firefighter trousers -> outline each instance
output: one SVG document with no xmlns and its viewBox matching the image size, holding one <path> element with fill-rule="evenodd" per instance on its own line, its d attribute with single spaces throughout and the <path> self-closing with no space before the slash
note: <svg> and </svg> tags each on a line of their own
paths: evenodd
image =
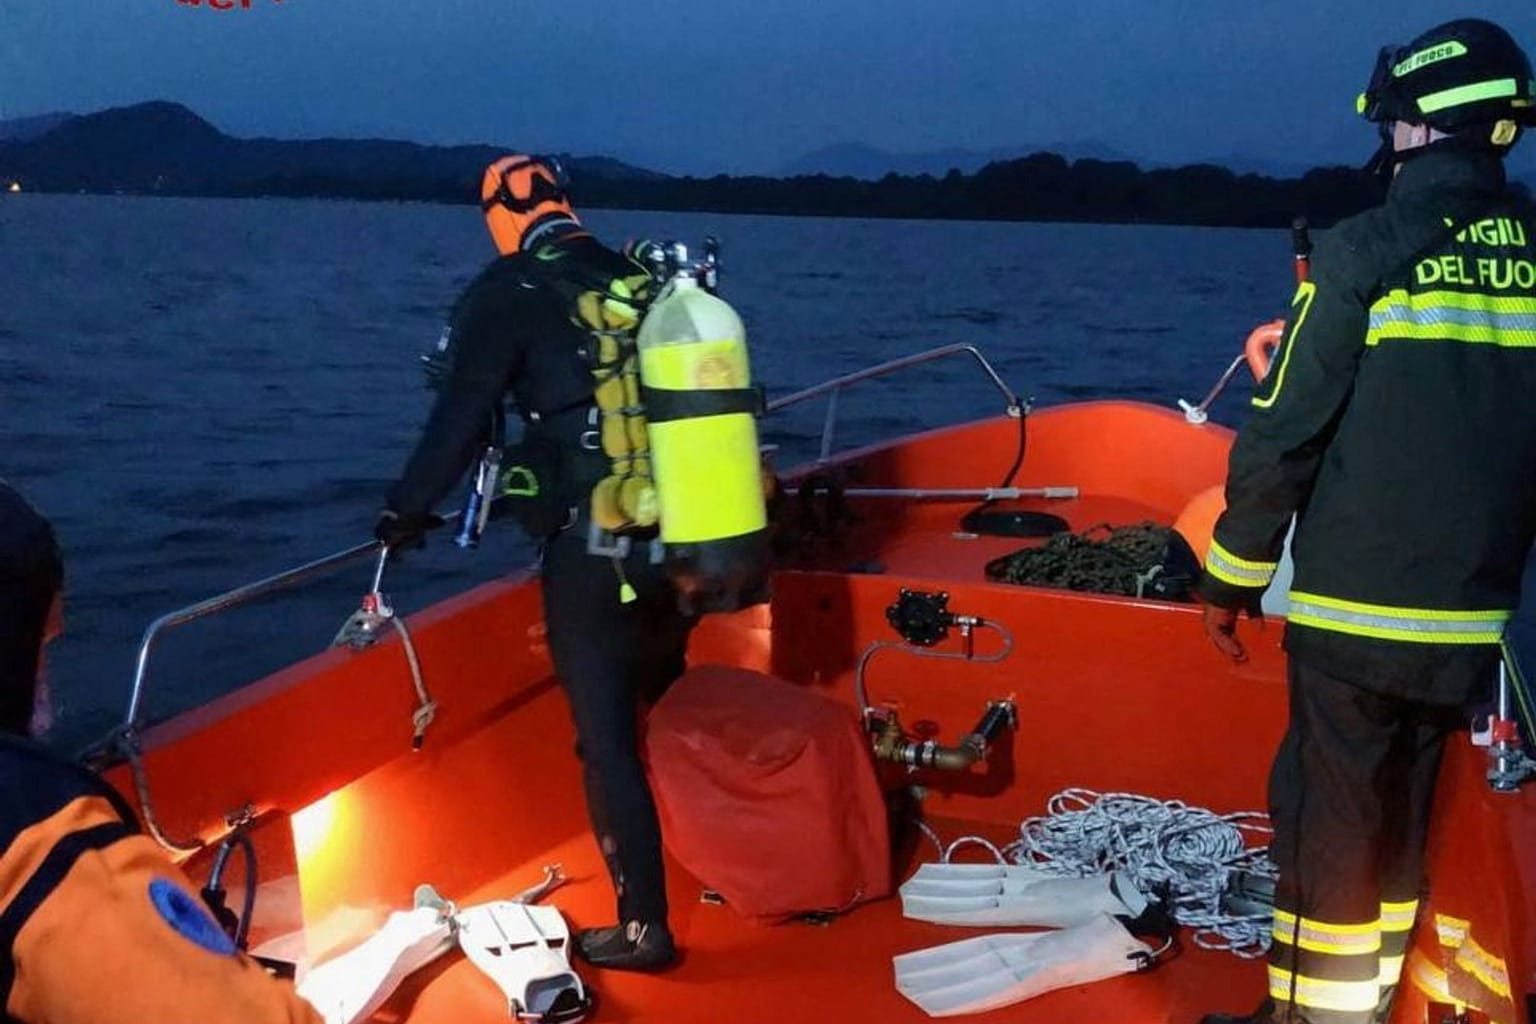
<svg viewBox="0 0 1536 1024">
<path fill-rule="evenodd" d="M 1274 761 L 1270 781 L 1270 811 L 1275 831 L 1270 853 L 1280 869 L 1269 971 L 1269 992 L 1281 1013 L 1316 1024 L 1365 1024 L 1388 1006 L 1399 977 L 1422 886 L 1423 853 L 1432 801 L 1445 740 L 1467 720 L 1461 707 L 1423 703 L 1354 686 L 1292 656 L 1289 667 L 1290 724 Z"/>
</svg>

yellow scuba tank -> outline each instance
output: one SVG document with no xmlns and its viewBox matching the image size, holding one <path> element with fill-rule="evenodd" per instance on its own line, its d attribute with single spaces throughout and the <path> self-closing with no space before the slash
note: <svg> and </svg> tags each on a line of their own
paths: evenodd
<svg viewBox="0 0 1536 1024">
<path fill-rule="evenodd" d="M 755 417 L 761 407 L 760 393 L 752 387 L 744 327 L 731 305 L 701 287 L 691 271 L 684 270 L 669 281 L 646 312 L 636 336 L 641 388 L 660 528 L 668 569 L 686 598 L 699 610 L 732 609 L 765 581 L 767 570 L 766 516 Z"/>
</svg>

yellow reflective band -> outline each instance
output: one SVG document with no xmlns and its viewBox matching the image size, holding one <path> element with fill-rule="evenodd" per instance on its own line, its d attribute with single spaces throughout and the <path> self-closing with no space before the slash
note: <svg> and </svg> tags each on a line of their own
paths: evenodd
<svg viewBox="0 0 1536 1024">
<path fill-rule="evenodd" d="M 1311 281 L 1304 281 L 1298 287 L 1292 301 L 1292 309 L 1297 311 L 1290 331 L 1284 340 L 1278 368 L 1272 371 L 1275 376 L 1275 385 L 1266 398 L 1255 395 L 1251 403 L 1254 408 L 1269 409 L 1278 398 L 1284 383 L 1286 373 L 1295 341 L 1302 328 L 1315 297 L 1316 285 Z"/>
<path fill-rule="evenodd" d="M 1536 297 L 1478 294 L 1447 291 L 1410 292 L 1396 288 L 1371 305 L 1366 345 L 1373 348 L 1388 340 L 1457 342 L 1492 345 L 1503 348 L 1536 348 Z M 1474 259 L 1468 269 L 1458 262 L 1457 274 L 1475 272 L 1498 288 L 1515 284 L 1516 266 L 1506 260 Z M 1526 269 L 1536 285 L 1536 264 L 1521 262 L 1518 267 Z M 1437 260 L 1429 260 L 1420 265 L 1439 273 Z M 1499 266 L 1505 267 L 1507 281 L 1498 280 Z M 1429 281 L 1433 275 L 1420 272 L 1421 280 Z"/>
<path fill-rule="evenodd" d="M 1504 626 L 1513 614 L 1509 610 L 1462 611 L 1397 607 L 1350 601 L 1297 591 L 1291 591 L 1288 622 L 1335 632 L 1409 642 L 1455 644 L 1496 644 L 1500 642 Z"/>
<path fill-rule="evenodd" d="M 1449 989 L 1449 981 L 1447 973 L 1416 949 L 1409 956 L 1407 964 L 1408 977 L 1413 986 L 1430 999 L 1437 1002 L 1453 1003 L 1459 1012 L 1465 1010 L 1465 1004 L 1453 997 Z"/>
<path fill-rule="evenodd" d="M 1345 956 L 1371 954 L 1379 951 L 1381 944 L 1380 928 L 1376 922 L 1346 925 L 1332 924 L 1298 916 L 1277 908 L 1273 913 L 1272 935 L 1275 941 L 1310 951 Z"/>
<path fill-rule="evenodd" d="M 1380 932 L 1376 923 L 1352 925 L 1335 925 L 1296 916 L 1278 908 L 1274 913 L 1272 931 L 1274 941 L 1314 952 L 1345 956 L 1372 954 L 1379 951 L 1381 944 Z"/>
<path fill-rule="evenodd" d="M 1426 95 L 1418 99 L 1417 103 L 1421 112 L 1427 114 L 1454 107 L 1490 99 L 1516 97 L 1521 89 L 1518 79 L 1508 78 L 1474 83 Z"/>
<path fill-rule="evenodd" d="M 1489 311 L 1506 314 L 1536 314 L 1536 298 L 1519 295 L 1496 295 L 1438 290 L 1422 292 L 1410 292 L 1404 289 L 1395 289 L 1375 302 L 1372 308 L 1406 304 L 1413 308 L 1438 308 L 1474 312 Z"/>
<path fill-rule="evenodd" d="M 1385 932 L 1397 932 L 1408 931 L 1413 925 L 1418 905 L 1418 900 L 1402 902 L 1382 902 L 1381 907 L 1380 927 Z"/>
<path fill-rule="evenodd" d="M 1213 537 L 1208 548 L 1205 568 L 1210 575 L 1226 583 L 1241 587 L 1264 587 L 1268 585 L 1278 567 L 1278 563 L 1247 560 L 1232 553 Z"/>
<path fill-rule="evenodd" d="M 1377 984 L 1381 987 L 1390 987 L 1398 984 L 1402 975 L 1405 959 L 1404 955 L 1380 957 Z"/>
<path fill-rule="evenodd" d="M 1345 982 L 1317 979 L 1295 974 L 1272 964 L 1268 968 L 1270 996 L 1278 1001 L 1293 1002 L 1300 1006 L 1333 1011 L 1364 1013 L 1372 1011 L 1377 1007 L 1379 996 L 1378 981 Z"/>
<path fill-rule="evenodd" d="M 1458 947 L 1466 940 L 1470 925 L 1470 921 L 1436 913 L 1435 918 L 1435 924 L 1440 943 L 1444 946 L 1454 948 Z"/>
<path fill-rule="evenodd" d="M 1456 967 L 1473 976 L 1481 984 L 1500 998 L 1508 1000 L 1511 996 L 1508 974 L 1504 961 L 1485 950 L 1472 938 L 1468 937 L 1457 953 L 1454 962 Z"/>
</svg>

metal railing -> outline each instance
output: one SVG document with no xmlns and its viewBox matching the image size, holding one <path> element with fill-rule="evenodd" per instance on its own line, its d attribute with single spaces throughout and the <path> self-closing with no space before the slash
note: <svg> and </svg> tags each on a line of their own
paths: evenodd
<svg viewBox="0 0 1536 1024">
<path fill-rule="evenodd" d="M 137 653 L 133 680 L 126 711 L 118 732 L 132 732 L 140 726 L 151 655 L 158 640 L 165 631 L 250 603 L 272 593 L 298 585 L 358 561 L 382 554 L 382 544 L 371 540 L 158 616 L 144 631 Z M 838 397 L 844 388 L 919 365 L 954 356 L 969 356 L 1003 397 L 1007 414 L 1019 417 L 1025 410 L 1022 402 L 975 346 L 961 343 L 938 347 L 837 377 L 767 403 L 766 410 L 771 414 L 824 395 L 830 396 L 821 439 L 821 459 L 829 457 L 837 425 Z M 386 559 L 379 557 L 371 588 L 374 593 L 379 590 Z M 462 514 L 456 511 L 444 515 L 444 524 L 453 522 Z"/>
<path fill-rule="evenodd" d="M 246 584 L 196 603 L 162 615 L 151 622 L 143 634 L 137 653 L 133 683 L 121 728 L 131 731 L 139 726 L 150 657 L 156 641 L 164 631 L 249 603 L 274 592 L 289 588 L 381 552 L 383 546 L 376 540 L 346 549 L 252 583 Z M 372 590 L 377 591 L 381 582 L 384 559 L 379 557 Z"/>
<path fill-rule="evenodd" d="M 840 395 L 846 387 L 950 356 L 970 356 L 1006 401 L 1005 412 L 1015 418 L 1028 412 L 1025 405 L 975 346 L 963 342 L 939 347 L 890 361 L 829 380 L 767 403 L 766 411 L 770 414 L 824 395 L 829 397 L 821 435 L 819 462 L 830 458 L 836 430 Z"/>
<path fill-rule="evenodd" d="M 145 628 L 136 656 L 134 677 L 123 722 L 104 738 L 86 750 L 84 757 L 90 759 L 118 754 L 128 762 L 146 830 L 154 840 L 171 852 L 190 853 L 203 847 L 199 839 L 179 840 L 171 837 L 163 828 L 155 811 L 138 734 L 146 691 L 150 658 L 157 640 L 165 631 L 254 601 L 264 596 L 296 585 L 376 554 L 377 563 L 373 577 L 372 592 L 378 593 L 388 553 L 379 541 L 370 541 L 225 592 L 159 616 Z"/>
</svg>

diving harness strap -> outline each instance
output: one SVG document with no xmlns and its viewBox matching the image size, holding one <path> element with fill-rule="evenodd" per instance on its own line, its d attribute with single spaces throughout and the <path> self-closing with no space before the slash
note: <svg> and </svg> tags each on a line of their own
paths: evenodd
<svg viewBox="0 0 1536 1024">
<path fill-rule="evenodd" d="M 621 603 L 632 603 L 637 596 L 622 567 L 635 538 L 655 530 L 660 514 L 643 399 L 635 334 L 650 298 L 653 277 L 637 262 L 636 273 L 578 292 L 572 302 L 571 322 L 589 333 L 588 357 L 594 379 L 592 428 L 581 436 L 582 448 L 601 451 L 609 461 L 610 473 L 597 483 L 589 498 L 588 552 L 611 559 L 618 579 Z M 652 561 L 661 560 L 661 545 L 653 540 Z"/>
</svg>

